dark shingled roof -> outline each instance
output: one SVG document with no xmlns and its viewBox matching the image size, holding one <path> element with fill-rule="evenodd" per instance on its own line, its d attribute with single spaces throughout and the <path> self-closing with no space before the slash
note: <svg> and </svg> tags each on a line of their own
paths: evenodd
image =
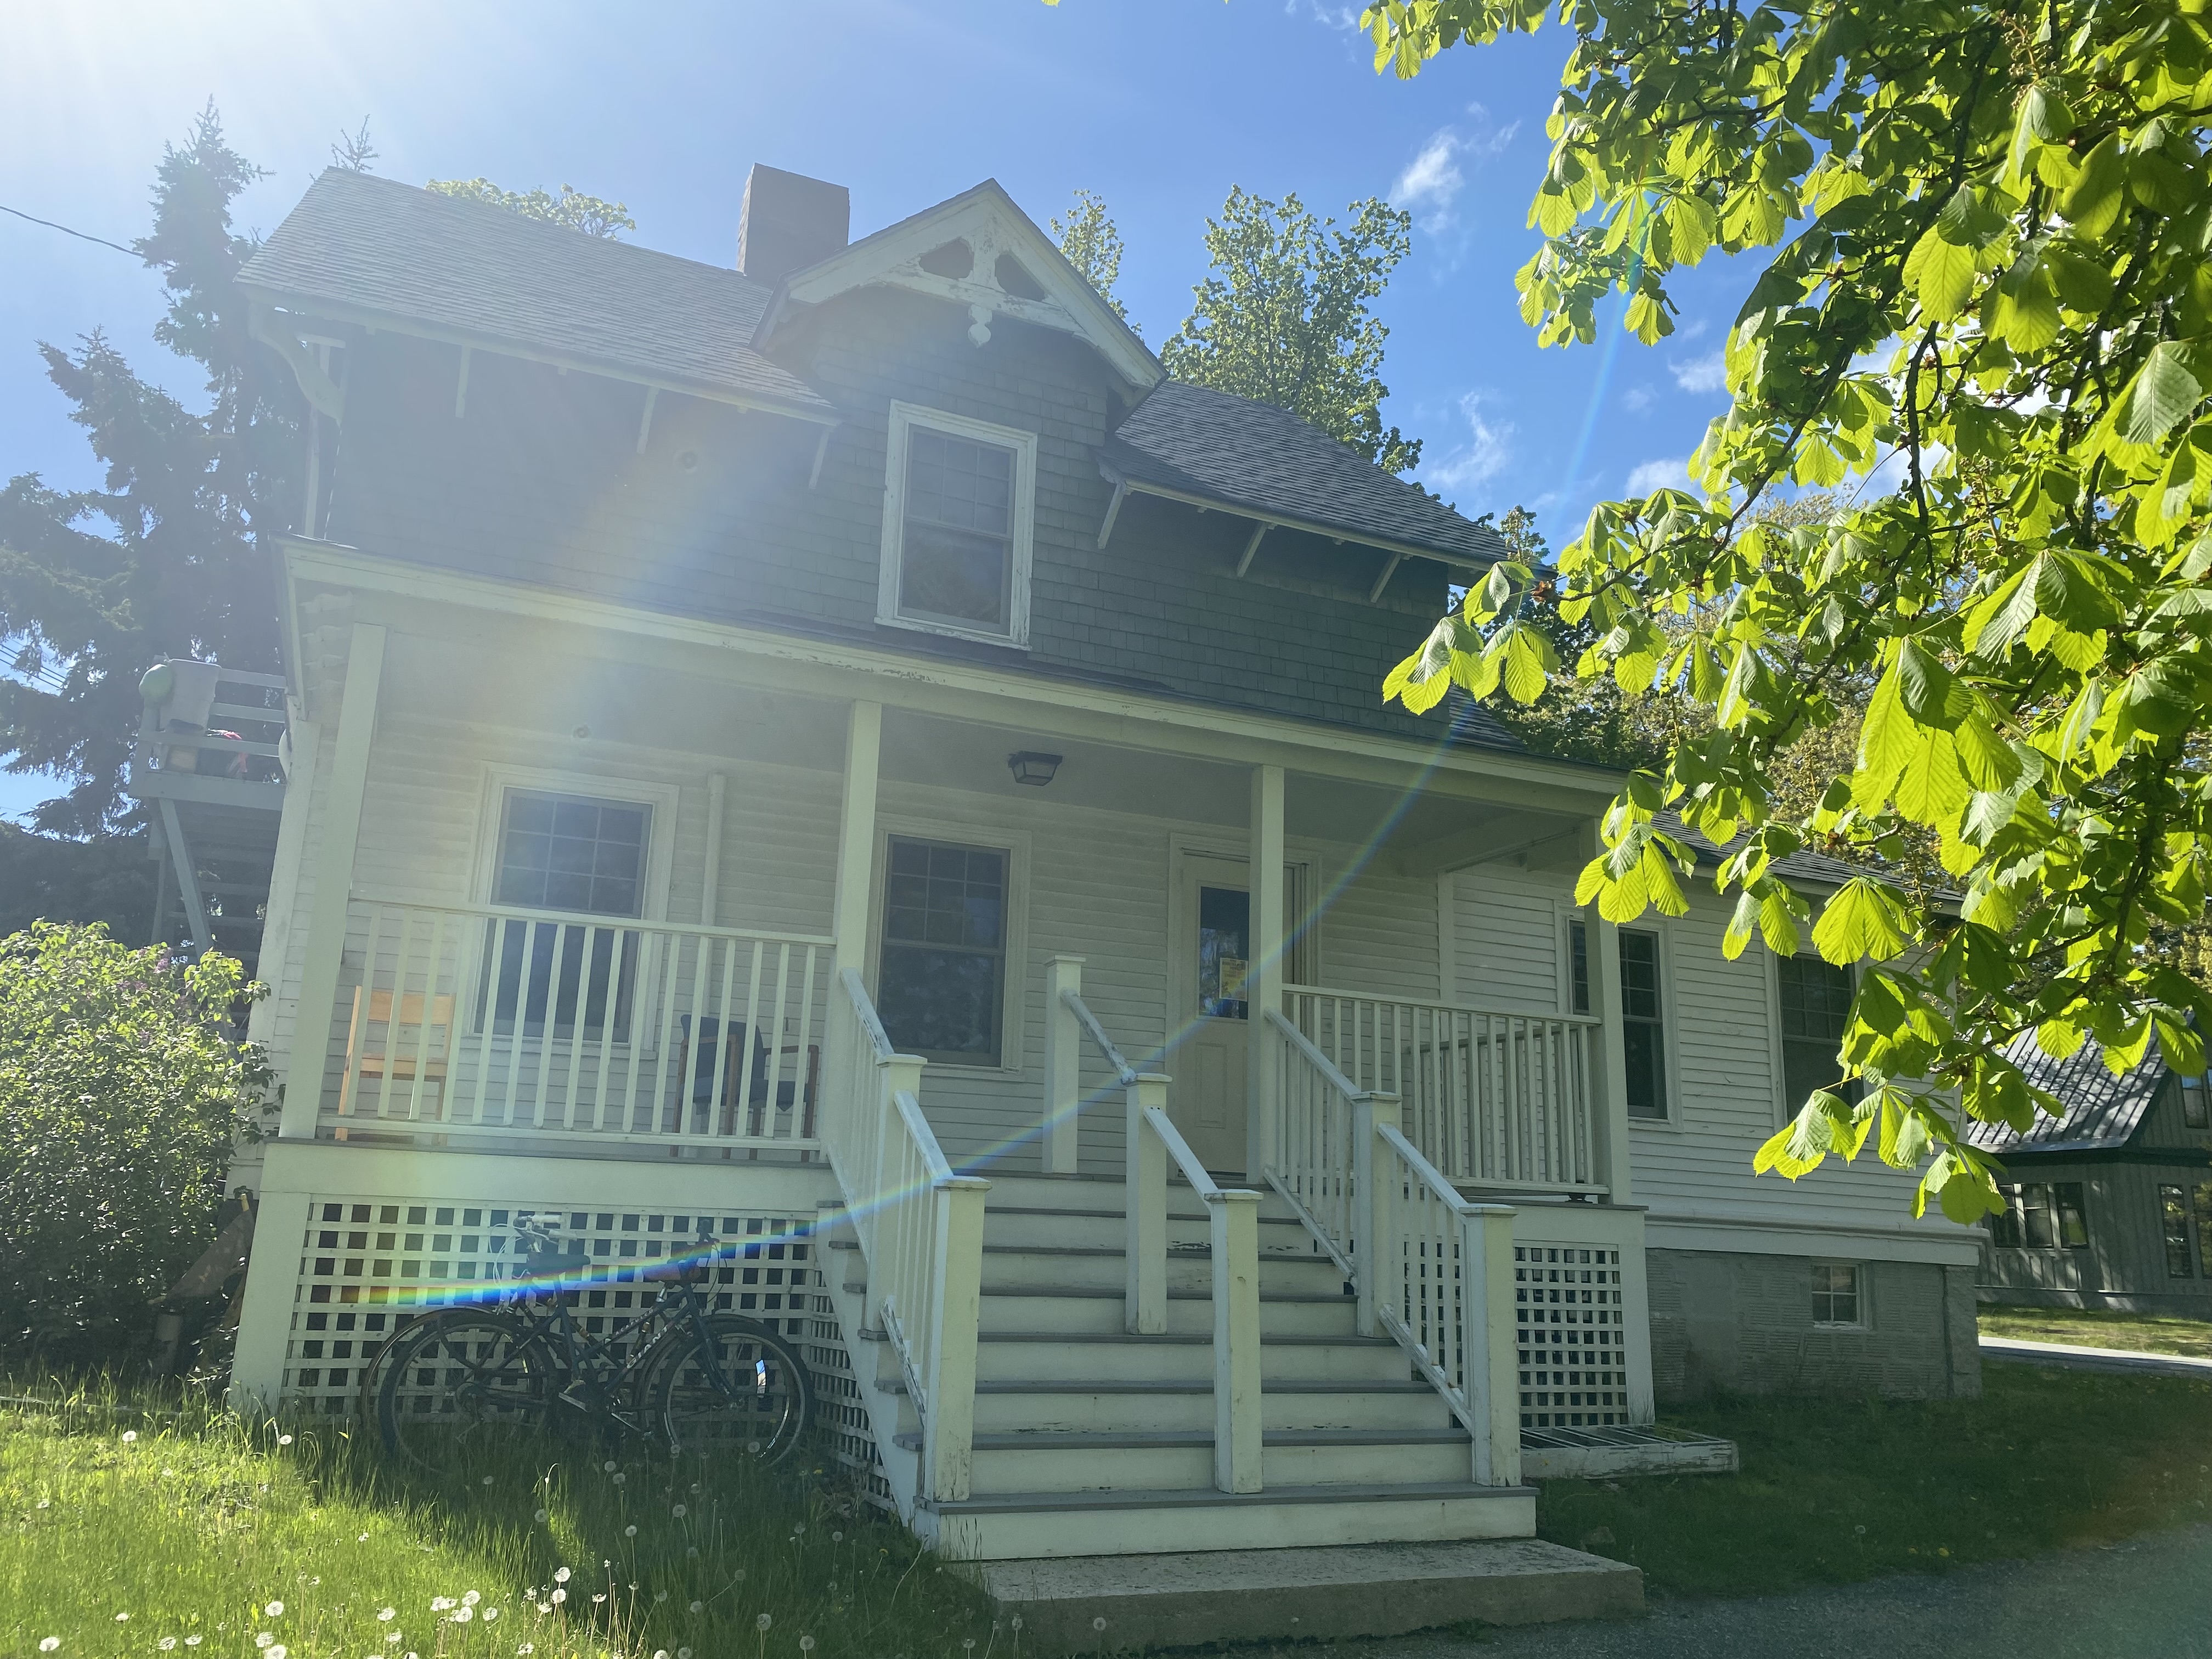
<svg viewBox="0 0 2212 1659">
<path fill-rule="evenodd" d="M 1866 872 L 1845 862 L 1820 854 L 1802 851 L 1775 862 L 1774 870 L 1785 879 L 1796 879 L 1837 888 Z M 1687 825 L 1679 814 L 1665 811 L 1656 815 L 1659 828 L 1688 843 L 1697 852 L 1700 866 L 1716 869 L 1741 840 L 1723 849 Z"/>
<path fill-rule="evenodd" d="M 1467 560 L 1487 562 L 1506 556 L 1503 539 L 1490 527 L 1468 520 L 1413 483 L 1387 473 L 1350 448 L 1293 414 L 1225 392 L 1171 380 L 1163 383 L 1121 423 L 1106 446 L 1106 460 L 1130 480 L 1358 538 L 1403 544 Z"/>
<path fill-rule="evenodd" d="M 334 168 L 324 173 L 239 275 L 240 284 L 282 303 L 331 304 L 369 313 L 439 325 L 459 335 L 646 374 L 711 395 L 733 395 L 825 418 L 834 407 L 810 386 L 752 349 L 750 343 L 770 291 L 731 269 L 720 268 L 530 220 L 485 204 L 459 200 L 364 173 Z"/>
<path fill-rule="evenodd" d="M 2106 1066 L 2102 1046 L 2087 1040 L 2069 1060 L 2054 1060 L 2044 1053 L 2031 1030 L 2016 1038 L 2005 1052 L 2032 1084 L 2055 1095 L 2067 1108 L 2063 1120 L 2043 1117 L 2025 1134 L 2003 1125 L 1969 1121 L 1966 1139 L 1975 1147 L 1999 1154 L 2015 1152 L 2075 1152 L 2123 1147 L 2137 1132 L 2169 1073 L 2154 1039 L 2143 1061 L 2117 1077 Z"/>
</svg>

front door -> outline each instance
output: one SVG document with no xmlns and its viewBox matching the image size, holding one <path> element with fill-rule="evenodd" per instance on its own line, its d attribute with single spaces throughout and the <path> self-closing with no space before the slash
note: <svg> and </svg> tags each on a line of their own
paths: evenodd
<svg viewBox="0 0 2212 1659">
<path fill-rule="evenodd" d="M 1252 939 L 1246 861 L 1188 853 L 1180 855 L 1173 925 L 1177 998 L 1171 1021 L 1170 1115 L 1201 1163 L 1216 1174 L 1242 1172 L 1246 1164 L 1248 1023 L 1244 982 Z"/>
</svg>

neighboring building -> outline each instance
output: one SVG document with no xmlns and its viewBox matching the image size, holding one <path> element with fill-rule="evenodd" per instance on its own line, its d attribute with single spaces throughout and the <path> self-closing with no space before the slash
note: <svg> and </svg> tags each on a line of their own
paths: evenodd
<svg viewBox="0 0 2212 1659">
<path fill-rule="evenodd" d="M 2063 1061 L 2045 1056 L 2029 1032 L 2008 1051 L 2033 1083 L 2056 1096 L 2067 1109 L 2062 1120 L 2042 1119 L 2025 1135 L 2001 1125 L 1971 1125 L 1970 1141 L 2003 1160 L 2008 1209 L 1988 1222 L 1978 1288 L 1982 1301 L 2014 1304 L 2112 1309 L 2212 1317 L 2212 1105 L 2203 1078 L 2176 1074 L 2166 1066 L 2155 1040 L 2144 1060 L 2116 1077 L 2093 1041 Z"/>
<path fill-rule="evenodd" d="M 338 1413 L 398 1310 L 503 1276 L 519 1209 L 566 1212 L 606 1276 L 590 1316 L 620 1322 L 635 1269 L 708 1221 L 742 1243 L 716 1294 L 807 1341 L 848 1452 L 925 1535 L 981 1556 L 1529 1534 L 1521 1460 L 1596 1448 L 1668 1397 L 1712 1388 L 1974 1392 L 1972 1231 L 1907 1216 L 1910 1179 L 1867 1161 L 1795 1185 L 1752 1177 L 1750 1159 L 1834 1048 L 1847 980 L 1815 963 L 1721 955 L 1727 906 L 1701 890 L 1686 916 L 1614 928 L 1571 902 L 1615 775 L 1526 753 L 1479 708 L 1424 721 L 1381 701 L 1384 674 L 1501 550 L 1492 532 L 1274 409 L 1176 383 L 994 183 L 848 246 L 842 189 L 756 168 L 733 270 L 599 240 L 360 174 L 325 173 L 241 273 L 258 333 L 289 356 L 319 413 L 318 482 L 284 553 L 290 757 L 257 1020 L 284 1085 L 280 1132 L 240 1165 L 262 1206 L 237 1354 L 240 1388 Z M 1237 1322 L 1212 1324 L 1207 1221 L 1182 1188 L 1162 1305 L 1124 1260 L 1128 1180 L 1152 1193 L 1160 1103 L 1204 1168 L 1260 1191 L 1257 1393 Z"/>
</svg>

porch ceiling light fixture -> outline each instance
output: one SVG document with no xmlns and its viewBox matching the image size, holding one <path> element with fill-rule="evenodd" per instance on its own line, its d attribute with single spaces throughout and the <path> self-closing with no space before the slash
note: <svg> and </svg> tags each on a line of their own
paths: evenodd
<svg viewBox="0 0 2212 1659">
<path fill-rule="evenodd" d="M 1016 751 L 1007 756 L 1007 763 L 1016 782 L 1042 788 L 1052 781 L 1063 758 L 1060 755 L 1033 751 Z"/>
</svg>

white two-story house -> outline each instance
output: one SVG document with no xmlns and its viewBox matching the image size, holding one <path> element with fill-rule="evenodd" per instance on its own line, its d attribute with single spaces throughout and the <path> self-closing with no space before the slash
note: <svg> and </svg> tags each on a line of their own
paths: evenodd
<svg viewBox="0 0 2212 1659">
<path fill-rule="evenodd" d="M 1419 720 L 1382 702 L 1382 677 L 1500 549 L 1492 532 L 1274 409 L 1176 382 L 994 183 L 851 242 L 843 189 L 758 168 L 726 269 L 581 235 L 367 176 L 325 173 L 242 272 L 258 333 L 291 360 L 315 410 L 313 483 L 283 558 L 289 773 L 261 963 L 282 1116 L 239 1167 L 260 1209 L 236 1358 L 238 1387 L 307 1411 L 350 1411 L 362 1363 L 404 1314 L 510 1273 L 518 1211 L 562 1210 L 589 1248 L 592 1319 L 635 1316 L 637 1268 L 707 1227 L 744 1246 L 718 1269 L 717 1297 L 805 1341 L 842 1448 L 926 1537 L 984 1558 L 1528 1534 L 1535 1474 L 1653 1421 L 1656 1402 L 1711 1389 L 1973 1392 L 1973 1235 L 1907 1216 L 1905 1178 L 1862 1164 L 1791 1185 L 1752 1176 L 1751 1153 L 1831 1066 L 1848 982 L 1815 961 L 1721 957 L 1722 902 L 1617 929 L 1571 902 L 1616 776 L 1528 752 L 1479 707 Z"/>
</svg>

